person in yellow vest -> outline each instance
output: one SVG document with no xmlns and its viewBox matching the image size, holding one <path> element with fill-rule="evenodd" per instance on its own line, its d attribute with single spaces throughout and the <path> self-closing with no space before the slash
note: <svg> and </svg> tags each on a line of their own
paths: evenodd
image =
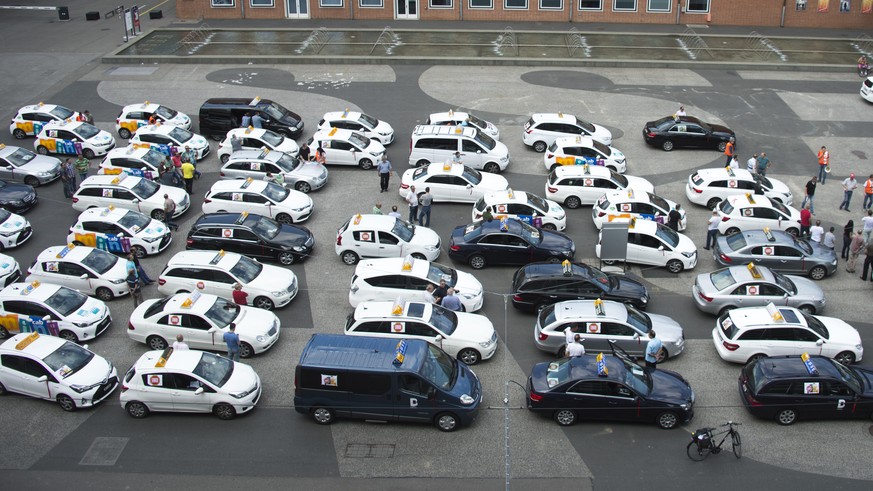
<svg viewBox="0 0 873 491">
<path fill-rule="evenodd" d="M 864 192 L 865 194 L 862 206 L 863 209 L 868 210 L 873 206 L 873 174 L 871 174 L 864 184 Z"/>
<path fill-rule="evenodd" d="M 195 178 L 195 174 L 196 170 L 194 166 L 190 161 L 185 161 L 187 162 L 183 162 L 180 168 L 187 193 L 191 196 L 193 193 L 193 183 Z"/>
</svg>

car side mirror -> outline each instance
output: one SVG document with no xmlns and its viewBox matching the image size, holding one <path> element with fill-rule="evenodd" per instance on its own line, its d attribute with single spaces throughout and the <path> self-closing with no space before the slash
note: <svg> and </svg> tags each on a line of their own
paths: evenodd
<svg viewBox="0 0 873 491">
<path fill-rule="evenodd" d="M 37 379 L 37 382 L 41 382 L 39 383 L 45 382 L 49 379 L 48 378 L 46 375 L 43 375 Z"/>
<path fill-rule="evenodd" d="M 640 339 L 640 335 L 637 333 L 636 332 L 633 336 L 634 341 L 635 340 L 639 340 Z"/>
<path fill-rule="evenodd" d="M 82 348 L 87 350 L 89 346 L 88 344 L 83 344 L 85 345 L 81 345 Z"/>
<path fill-rule="evenodd" d="M 140 202 L 141 201 L 137 198 L 134 198 L 132 201 L 132 203 L 136 203 L 135 204 Z"/>
<path fill-rule="evenodd" d="M 220 330 L 216 327 L 211 327 L 207 332 L 211 334 L 215 334 L 214 333 L 219 331 Z"/>
<path fill-rule="evenodd" d="M 435 342 L 439 342 L 438 343 L 442 342 L 444 338 L 443 337 L 442 335 L 437 335 L 435 339 Z"/>
<path fill-rule="evenodd" d="M 822 346 L 824 344 L 824 340 L 820 339 L 816 341 L 816 346 Z"/>
<path fill-rule="evenodd" d="M 89 279 L 87 274 L 82 274 L 80 277 L 80 279 L 85 280 Z"/>
<path fill-rule="evenodd" d="M 51 320 L 51 316 L 50 315 L 46 315 L 42 317 L 43 322 L 44 321 L 49 321 Z"/>
<path fill-rule="evenodd" d="M 658 249 L 659 251 L 663 252 L 664 250 L 664 246 L 659 246 Z"/>
<path fill-rule="evenodd" d="M 200 387 L 195 390 L 194 395 L 202 395 L 205 391 L 203 387 Z"/>
<path fill-rule="evenodd" d="M 481 150 L 477 150 L 477 154 L 481 155 L 482 153 L 482 151 Z"/>
</svg>

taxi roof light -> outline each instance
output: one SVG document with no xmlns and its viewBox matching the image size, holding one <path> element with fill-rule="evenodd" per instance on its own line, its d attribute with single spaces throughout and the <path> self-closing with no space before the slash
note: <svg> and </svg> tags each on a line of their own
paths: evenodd
<svg viewBox="0 0 873 491">
<path fill-rule="evenodd" d="M 628 188 L 628 192 L 627 194 L 628 198 L 633 199 L 634 199 L 635 196 L 634 191 L 632 188 Z"/>
<path fill-rule="evenodd" d="M 756 203 L 752 195 L 752 193 L 746 193 L 746 197 L 749 203 L 752 204 L 756 204 Z"/>
<path fill-rule="evenodd" d="M 392 307 L 391 315 L 402 315 L 405 307 L 405 303 L 402 297 L 397 297 Z"/>
<path fill-rule="evenodd" d="M 587 163 L 583 165 L 583 173 L 587 175 L 591 174 L 590 173 L 590 169 L 589 164 L 587 164 Z"/>
<path fill-rule="evenodd" d="M 415 260 L 414 257 L 410 254 L 411 255 L 407 255 L 403 262 L 402 267 L 402 271 L 411 271 Z"/>
<path fill-rule="evenodd" d="M 60 251 L 58 253 L 56 256 L 58 258 L 64 258 L 75 246 L 76 245 L 71 243 L 66 246 Z"/>
<path fill-rule="evenodd" d="M 5 149 L 6 147 L 6 145 L 2 143 L 0 143 L 0 150 Z"/>
<path fill-rule="evenodd" d="M 338 129 L 339 128 L 334 127 L 328 132 L 328 136 L 333 136 L 337 133 Z"/>
<path fill-rule="evenodd" d="M 225 255 L 226 254 L 224 250 L 223 249 L 219 251 L 218 251 L 211 261 L 209 263 L 213 265 L 218 264 Z"/>
<path fill-rule="evenodd" d="M 733 168 L 730 166 L 726 166 L 726 169 L 725 167 L 727 174 L 731 177 L 735 177 L 735 174 Z"/>
<path fill-rule="evenodd" d="M 812 361 L 808 353 L 804 351 L 800 357 L 804 364 L 807 370 L 810 375 L 818 375 L 818 371 L 817 368 Z"/>
<path fill-rule="evenodd" d="M 249 215 L 249 211 L 244 211 L 242 212 L 241 212 L 238 218 L 235 223 L 238 224 L 242 224 L 246 219 Z"/>
<path fill-rule="evenodd" d="M 342 113 L 341 118 L 347 118 L 349 114 L 349 108 L 345 108 L 344 112 Z"/>
<path fill-rule="evenodd" d="M 508 231 L 508 224 L 507 217 L 503 216 L 505 217 L 500 218 L 500 230 L 503 231 Z"/>
<path fill-rule="evenodd" d="M 33 282 L 28 285 L 21 291 L 21 295 L 28 295 L 33 291 L 40 286 L 40 282 L 38 280 L 34 280 Z"/>
<path fill-rule="evenodd" d="M 603 354 L 601 351 L 596 357 L 597 367 L 597 371 L 598 375 L 603 377 L 608 376 L 608 369 L 606 366 Z"/>
<path fill-rule="evenodd" d="M 774 322 L 778 322 L 782 323 L 786 322 L 783 316 L 777 307 L 771 302 L 767 304 L 766 309 L 770 315 Z"/>
<path fill-rule="evenodd" d="M 41 336 L 37 332 L 33 332 L 15 345 L 15 350 L 23 350 Z"/>
<path fill-rule="evenodd" d="M 457 134 L 462 134 L 463 132 L 463 127 L 459 126 L 456 126 L 454 132 Z"/>
<path fill-rule="evenodd" d="M 765 227 L 763 230 L 764 234 L 768 241 L 775 241 L 775 238 L 771 231 L 769 227 Z"/>
<path fill-rule="evenodd" d="M 249 106 L 256 106 L 260 103 L 261 99 L 260 96 L 256 96 L 249 102 Z"/>
<path fill-rule="evenodd" d="M 172 346 L 168 346 L 162 353 L 160 357 L 155 365 L 156 368 L 163 368 L 166 364 L 172 354 L 173 354 L 174 350 Z"/>
<path fill-rule="evenodd" d="M 255 128 L 251 125 L 249 125 L 249 126 L 245 128 L 244 133 L 247 134 L 251 133 L 254 129 Z"/>
<path fill-rule="evenodd" d="M 359 212 L 354 218 L 353 222 L 355 226 L 356 225 L 359 225 L 361 221 L 362 217 L 362 216 Z"/>
<path fill-rule="evenodd" d="M 631 216 L 629 219 L 628 224 L 628 228 L 631 229 L 635 228 L 636 221 L 636 217 L 635 216 Z"/>
<path fill-rule="evenodd" d="M 181 304 L 181 308 L 189 309 L 200 299 L 202 295 L 200 291 L 193 291 Z"/>
<path fill-rule="evenodd" d="M 507 191 L 507 197 L 510 199 L 514 199 L 514 194 L 512 188 L 508 188 Z"/>
<path fill-rule="evenodd" d="M 564 116 L 565 115 L 561 112 L 558 112 L 558 118 L 563 118 Z"/>
<path fill-rule="evenodd" d="M 145 108 L 150 104 L 148 100 L 145 100 L 142 106 L 142 108 Z"/>
<path fill-rule="evenodd" d="M 248 177 L 243 183 L 242 182 L 241 189 L 245 189 L 249 187 L 252 183 L 253 182 L 253 178 L 252 177 Z"/>
<path fill-rule="evenodd" d="M 447 161 L 444 163 L 443 170 L 444 171 L 451 171 L 452 169 L 452 163 L 451 161 Z"/>
<path fill-rule="evenodd" d="M 403 363 L 408 346 L 407 340 L 402 340 L 398 342 L 395 351 L 395 357 L 392 362 L 395 366 L 399 366 Z"/>
<path fill-rule="evenodd" d="M 595 313 L 599 316 L 605 316 L 605 309 L 603 304 L 603 300 L 599 298 L 598 298 L 594 300 Z"/>
<path fill-rule="evenodd" d="M 565 259 L 561 264 L 562 264 L 562 269 L 564 277 L 565 276 L 570 276 L 572 273 L 572 264 L 569 260 Z"/>
<path fill-rule="evenodd" d="M 453 109 L 449 109 L 448 114 L 449 117 L 453 117 L 454 113 Z"/>
<path fill-rule="evenodd" d="M 750 262 L 751 263 L 748 263 L 747 267 L 753 278 L 757 279 L 761 279 L 762 275 L 754 263 Z"/>
</svg>

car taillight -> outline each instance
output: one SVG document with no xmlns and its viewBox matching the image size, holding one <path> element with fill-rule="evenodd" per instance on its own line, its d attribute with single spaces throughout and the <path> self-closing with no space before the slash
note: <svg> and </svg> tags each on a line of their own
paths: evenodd
<svg viewBox="0 0 873 491">
<path fill-rule="evenodd" d="M 401 183 L 400 188 L 403 189 L 408 189 L 409 187 L 409 185 L 407 184 Z"/>
<path fill-rule="evenodd" d="M 125 385 L 122 385 L 121 387 L 121 391 L 122 393 L 127 391 L 128 389 L 129 388 Z"/>
<path fill-rule="evenodd" d="M 211 202 L 211 200 L 209 198 L 205 198 L 204 200 L 204 204 L 212 203 Z"/>
<path fill-rule="evenodd" d="M 712 302 L 713 298 L 714 297 L 709 297 L 705 295 L 700 291 L 698 289 L 698 295 L 699 297 L 707 302 Z"/>
<path fill-rule="evenodd" d="M 728 216 L 724 216 L 721 221 L 724 222 L 729 221 L 730 218 Z"/>
<path fill-rule="evenodd" d="M 77 203 L 79 201 L 77 197 L 73 197 L 72 200 L 73 203 Z"/>
<path fill-rule="evenodd" d="M 338 235 L 336 240 L 336 244 L 337 246 L 341 246 L 342 244 L 342 236 L 340 235 Z"/>
<path fill-rule="evenodd" d="M 130 322 L 128 324 L 128 330 L 135 330 L 135 329 L 134 325 Z"/>
<path fill-rule="evenodd" d="M 187 239 L 186 242 L 187 245 L 190 246 L 194 244 L 194 243 L 193 239 Z"/>
<path fill-rule="evenodd" d="M 527 134 L 531 134 L 533 130 L 531 129 L 533 128 L 528 128 L 530 129 L 526 129 L 525 132 Z"/>
<path fill-rule="evenodd" d="M 518 301 L 522 301 L 522 297 L 520 295 L 516 294 L 514 295 L 513 296 L 513 300 Z"/>
<path fill-rule="evenodd" d="M 606 215 L 606 213 L 602 211 L 601 211 L 599 212 L 598 213 L 598 217 L 602 217 Z"/>
<path fill-rule="evenodd" d="M 168 281 L 162 278 L 158 278 L 158 284 L 161 285 L 166 285 Z"/>
<path fill-rule="evenodd" d="M 647 137 L 652 138 L 653 138 L 657 135 L 655 133 L 651 131 L 647 131 Z"/>
<path fill-rule="evenodd" d="M 549 186 L 547 189 L 549 193 L 556 193 L 558 190 L 559 189 Z"/>
<path fill-rule="evenodd" d="M 731 351 L 735 351 L 739 349 L 739 345 L 733 344 L 726 341 L 723 341 L 723 345 L 727 350 Z"/>
<path fill-rule="evenodd" d="M 74 231 L 72 227 L 70 227 L 69 230 L 68 234 L 69 233 L 73 233 Z"/>
<path fill-rule="evenodd" d="M 450 250 L 456 252 L 460 251 L 460 246 L 452 244 L 450 247 Z"/>
<path fill-rule="evenodd" d="M 548 154 L 547 154 L 546 158 L 550 159 L 554 157 L 554 155 L 550 153 Z"/>
<path fill-rule="evenodd" d="M 117 118 L 116 120 L 116 124 L 120 124 L 120 119 Z"/>
<path fill-rule="evenodd" d="M 223 171 L 220 171 L 220 177 L 225 177 L 225 175 Z"/>
<path fill-rule="evenodd" d="M 543 398 L 544 397 L 540 395 L 532 391 L 531 391 L 529 395 L 530 399 L 535 402 L 538 402 L 542 400 Z"/>
<path fill-rule="evenodd" d="M 545 341 L 548 339 L 548 335 L 541 331 L 538 334 L 538 339 L 541 341 Z"/>
<path fill-rule="evenodd" d="M 729 263 L 733 262 L 731 258 L 723 253 L 722 253 L 718 255 L 720 257 L 722 261 Z"/>
<path fill-rule="evenodd" d="M 694 187 L 692 187 L 692 190 L 697 193 L 699 194 L 703 192 L 702 191 L 701 189 L 698 189 Z"/>
</svg>

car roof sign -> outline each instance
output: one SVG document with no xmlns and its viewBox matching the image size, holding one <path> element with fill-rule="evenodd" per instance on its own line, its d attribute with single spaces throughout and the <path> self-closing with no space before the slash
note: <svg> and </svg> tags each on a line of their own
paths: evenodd
<svg viewBox="0 0 873 491">
<path fill-rule="evenodd" d="M 562 263 L 562 268 L 563 274 L 564 276 L 568 276 L 572 275 L 572 264 L 569 260 L 565 259 Z"/>
<path fill-rule="evenodd" d="M 349 109 L 347 108 L 346 107 L 343 113 L 342 112 L 341 118 L 347 118 L 349 113 Z"/>
<path fill-rule="evenodd" d="M 251 106 L 256 106 L 260 103 L 261 99 L 259 96 L 257 96 L 251 100 L 248 105 Z"/>
<path fill-rule="evenodd" d="M 775 241 L 775 238 L 772 233 L 769 227 L 765 227 L 763 230 L 764 234 L 768 241 Z"/>
<path fill-rule="evenodd" d="M 235 222 L 237 225 L 241 224 L 245 221 L 249 214 L 247 211 L 242 211 L 239 216 Z"/>
<path fill-rule="evenodd" d="M 608 369 L 605 362 L 604 357 L 602 352 L 596 356 L 597 366 L 597 372 L 598 376 L 604 377 L 608 376 Z"/>
<path fill-rule="evenodd" d="M 34 280 L 34 281 L 22 290 L 20 294 L 25 296 L 30 294 L 33 291 L 40 286 L 40 282 L 38 280 Z"/>
<path fill-rule="evenodd" d="M 181 307 L 186 309 L 190 309 L 201 297 L 201 291 L 195 291 L 190 294 L 188 298 L 182 302 Z"/>
<path fill-rule="evenodd" d="M 762 276 L 760 272 L 754 263 L 750 262 L 747 266 L 747 267 L 753 278 L 757 279 L 761 279 L 763 277 Z"/>
<path fill-rule="evenodd" d="M 166 364 L 170 357 L 174 351 L 173 347 L 171 346 L 166 348 L 163 352 L 155 365 L 156 368 L 163 368 Z"/>
<path fill-rule="evenodd" d="M 396 316 L 398 315 L 402 315 L 403 313 L 405 303 L 402 297 L 398 297 L 394 303 L 392 307 L 392 309 L 391 314 Z"/>
<path fill-rule="evenodd" d="M 245 189 L 249 187 L 253 181 L 253 178 L 249 177 L 250 178 L 247 178 L 241 186 L 242 189 Z"/>
<path fill-rule="evenodd" d="M 766 309 L 770 315 L 774 322 L 778 322 L 782 323 L 786 322 L 781 312 L 777 309 L 775 305 L 771 302 L 771 303 L 767 304 Z"/>
<path fill-rule="evenodd" d="M 362 216 L 360 213 L 355 216 L 353 221 L 354 225 L 359 225 L 361 221 L 362 217 Z"/>
<path fill-rule="evenodd" d="M 603 305 L 603 300 L 599 298 L 594 300 L 594 305 L 595 311 L 598 316 L 605 316 L 605 309 Z"/>
<path fill-rule="evenodd" d="M 15 345 L 15 349 L 20 351 L 23 350 L 37 339 L 40 337 L 39 333 L 33 332 L 21 341 Z"/>
<path fill-rule="evenodd" d="M 727 172 L 730 177 L 735 177 L 735 174 L 733 168 L 730 166 L 726 166 L 726 168 L 725 168 Z"/>
<path fill-rule="evenodd" d="M 58 253 L 56 256 L 58 258 L 64 258 L 75 246 L 75 245 L 71 243 L 66 246 L 60 251 Z"/>
<path fill-rule="evenodd" d="M 817 368 L 812 361 L 808 353 L 804 352 L 801 356 L 801 360 L 803 361 L 805 366 L 807 370 L 810 375 L 818 375 L 818 371 Z"/>
<path fill-rule="evenodd" d="M 334 136 L 337 132 L 338 128 L 333 127 L 328 133 L 328 136 Z"/>
<path fill-rule="evenodd" d="M 756 203 L 751 193 L 746 193 L 746 197 L 750 205 L 751 204 L 756 204 Z"/>
<path fill-rule="evenodd" d="M 223 249 L 219 251 L 218 252 L 210 261 L 210 264 L 214 265 L 219 263 L 221 260 L 225 255 L 225 251 Z"/>
<path fill-rule="evenodd" d="M 414 261 L 414 257 L 410 254 L 411 255 L 407 255 L 403 262 L 402 267 L 402 271 L 411 271 L 413 266 Z"/>
<path fill-rule="evenodd" d="M 109 205 L 108 207 L 103 209 L 100 213 L 100 217 L 105 217 L 109 215 L 115 208 L 114 205 Z"/>
<path fill-rule="evenodd" d="M 399 366 L 403 363 L 408 346 L 407 340 L 402 340 L 398 342 L 395 351 L 395 357 L 392 362 L 395 366 Z"/>
<path fill-rule="evenodd" d="M 506 217 L 505 216 L 500 219 L 500 230 L 503 231 L 508 231 L 508 222 Z"/>
</svg>

